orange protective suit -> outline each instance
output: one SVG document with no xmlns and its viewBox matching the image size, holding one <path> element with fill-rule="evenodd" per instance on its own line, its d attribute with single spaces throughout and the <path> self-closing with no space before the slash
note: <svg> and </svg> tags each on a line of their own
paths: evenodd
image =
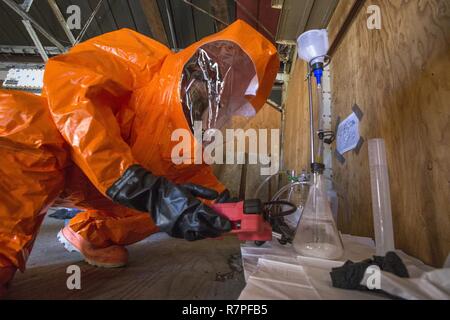
<svg viewBox="0 0 450 320">
<path fill-rule="evenodd" d="M 45 99 L 31 94 L 0 90 L 0 267 L 12 265 L 19 267 L 23 270 L 41 223 L 49 206 L 54 200 L 64 187 L 64 171 L 67 161 L 67 150 L 63 139 L 54 125 Z"/>
<path fill-rule="evenodd" d="M 215 93 L 215 99 L 207 101 L 210 116 L 215 112 L 214 119 L 226 118 L 251 106 L 257 111 L 263 106 L 271 90 L 279 65 L 276 49 L 270 42 L 243 21 L 237 21 L 225 30 L 202 40 L 176 54 L 161 44 L 133 31 L 125 29 L 102 35 L 75 46 L 70 52 L 51 59 L 47 64 L 44 79 L 43 98 L 13 91 L 0 91 L 0 171 L 0 266 L 10 263 L 23 269 L 35 236 L 46 209 L 62 190 L 55 204 L 86 209 L 70 221 L 70 227 L 96 246 L 127 245 L 143 239 L 157 230 L 149 214 L 132 210 L 114 203 L 106 196 L 106 192 L 132 164 L 139 164 L 157 176 L 162 176 L 175 183 L 194 183 L 222 192 L 224 188 L 207 165 L 173 164 L 172 149 L 179 141 L 170 141 L 173 130 L 181 128 L 192 131 L 191 121 L 198 118 L 208 124 L 212 118 L 203 118 L 194 112 L 190 103 L 198 94 L 190 89 L 199 73 L 210 74 L 220 80 L 204 82 L 209 94 Z M 197 63 L 201 67 L 188 69 Z"/>
</svg>

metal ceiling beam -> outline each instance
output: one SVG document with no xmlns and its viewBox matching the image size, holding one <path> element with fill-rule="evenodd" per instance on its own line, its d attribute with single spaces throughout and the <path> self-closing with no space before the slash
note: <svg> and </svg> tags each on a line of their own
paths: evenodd
<svg viewBox="0 0 450 320">
<path fill-rule="evenodd" d="M 22 20 L 22 22 L 25 28 L 32 40 L 37 50 L 44 62 L 47 62 L 49 58 L 46 52 L 44 47 L 34 29 L 29 20 Z M 34 1 L 32 0 L 25 0 L 20 6 L 25 13 L 28 13 L 32 6 Z"/>
<path fill-rule="evenodd" d="M 15 55 L 34 55 L 38 52 L 36 52 L 36 47 L 30 46 L 5 45 L 0 45 L 0 54 Z M 58 48 L 54 47 L 50 47 L 46 46 L 45 48 L 44 46 L 45 51 L 50 55 L 57 55 L 61 53 Z"/>
<path fill-rule="evenodd" d="M 92 22 L 93 21 L 101 6 L 103 2 L 103 0 L 99 0 L 99 1 L 96 7 L 91 14 L 89 18 L 86 22 L 80 33 L 75 41 L 74 45 L 78 44 L 83 38 Z"/>
<path fill-rule="evenodd" d="M 68 38 L 71 44 L 73 45 L 75 44 L 76 40 L 67 24 L 67 23 L 57 4 L 55 0 L 48 0 L 49 5 L 61 26 Z"/>
<path fill-rule="evenodd" d="M 270 36 L 272 40 L 275 40 L 275 37 L 271 31 L 267 29 L 263 23 L 259 20 L 259 17 L 254 16 L 249 10 L 249 9 L 237 0 L 234 0 L 234 1 L 239 8 L 252 20 Z"/>
<path fill-rule="evenodd" d="M 33 42 L 42 58 L 44 62 L 47 62 L 49 58 L 46 52 L 44 47 L 40 41 L 39 38 L 31 24 L 29 20 L 22 20 L 23 23 Z"/>
<path fill-rule="evenodd" d="M 211 18 L 217 22 L 218 22 L 223 25 L 228 26 L 229 24 L 230 23 L 218 17 L 204 9 L 192 3 L 192 0 L 183 0 L 183 2 L 189 5 L 200 12 L 203 13 Z"/>
<path fill-rule="evenodd" d="M 277 42 L 283 44 L 296 44 L 296 41 L 299 35 L 308 30 L 315 29 L 326 28 L 329 21 L 339 1 L 340 0 L 305 0 L 301 1 L 295 0 L 284 0 L 279 24 L 276 39 Z"/>
<path fill-rule="evenodd" d="M 153 0 L 140 0 L 141 7 L 147 19 L 147 21 L 153 36 L 156 40 L 168 46 L 170 45 L 165 31 L 163 22 L 157 1 Z"/>
<path fill-rule="evenodd" d="M 226 24 L 218 22 L 216 19 L 216 22 L 217 30 L 222 30 L 227 27 L 228 23 L 229 25 L 230 18 L 227 1 L 225 0 L 212 0 L 211 2 L 210 0 L 212 14 L 222 21 L 227 22 Z"/>
<path fill-rule="evenodd" d="M 284 44 L 295 44 L 297 37 L 302 33 L 306 26 L 312 9 L 314 4 L 314 0 L 306 0 L 302 1 L 290 0 L 285 0 L 283 4 L 282 10 L 279 23 L 276 38 L 276 42 Z"/>
<path fill-rule="evenodd" d="M 30 9 L 32 5 L 34 0 L 26 0 L 19 6 L 26 12 L 28 12 Z"/>
<path fill-rule="evenodd" d="M 168 21 L 173 48 L 173 49 L 177 50 L 178 48 L 178 43 L 175 31 L 174 23 L 173 18 L 171 11 L 170 4 L 169 0 L 165 0 L 165 3 L 166 13 Z"/>
<path fill-rule="evenodd" d="M 46 38 L 57 47 L 61 52 L 65 52 L 65 47 L 52 35 L 48 32 L 40 25 L 30 16 L 25 12 L 22 9 L 17 3 L 11 0 L 3 0 L 4 3 L 20 16 L 21 16 L 23 20 L 28 20 L 31 24 L 35 28 Z"/>
<path fill-rule="evenodd" d="M 306 27 L 305 31 L 313 29 L 321 29 L 327 27 L 332 16 L 340 0 L 315 0 L 315 2 L 308 21 Z"/>
</svg>

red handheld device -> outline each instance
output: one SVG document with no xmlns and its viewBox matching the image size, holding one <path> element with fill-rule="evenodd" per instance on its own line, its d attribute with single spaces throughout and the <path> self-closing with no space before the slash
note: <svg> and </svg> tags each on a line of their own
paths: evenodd
<svg viewBox="0 0 450 320">
<path fill-rule="evenodd" d="M 263 213 L 263 206 L 260 200 L 247 200 L 242 202 L 234 203 L 215 204 L 211 206 L 216 212 L 230 220 L 232 225 L 232 229 L 231 233 L 236 234 L 241 241 L 272 241 L 272 228 L 268 221 L 265 220 Z"/>
</svg>

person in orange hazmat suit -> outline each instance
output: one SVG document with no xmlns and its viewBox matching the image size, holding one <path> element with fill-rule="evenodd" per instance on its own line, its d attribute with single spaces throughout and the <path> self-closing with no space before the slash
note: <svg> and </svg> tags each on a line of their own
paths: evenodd
<svg viewBox="0 0 450 320">
<path fill-rule="evenodd" d="M 50 205 L 82 209 L 57 236 L 67 249 L 80 252 L 89 264 L 104 267 L 118 267 L 126 264 L 128 256 L 125 246 L 139 241 L 158 231 L 191 241 L 217 237 L 231 230 L 230 222 L 217 214 L 208 205 L 210 200 L 222 201 L 229 195 L 208 165 L 185 161 L 177 165 L 172 159 L 172 151 L 178 142 L 170 139 L 175 129 L 186 129 L 193 136 L 195 122 L 200 121 L 205 130 L 224 128 L 233 115 L 253 115 L 262 107 L 270 93 L 279 65 L 277 51 L 273 44 L 240 19 L 227 28 L 176 53 L 159 43 L 127 28 L 102 35 L 75 46 L 69 52 L 50 59 L 46 66 L 42 96 L 13 91 L 0 90 L 0 296 L 18 269 L 23 271 L 41 223 Z"/>
</svg>

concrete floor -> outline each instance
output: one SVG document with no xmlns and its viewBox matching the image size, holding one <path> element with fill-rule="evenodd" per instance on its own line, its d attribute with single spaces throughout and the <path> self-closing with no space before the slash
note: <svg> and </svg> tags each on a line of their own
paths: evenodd
<svg viewBox="0 0 450 320">
<path fill-rule="evenodd" d="M 8 299 L 211 299 L 237 299 L 245 284 L 240 262 L 240 249 L 238 240 L 233 237 L 227 237 L 223 240 L 208 240 L 191 243 L 181 240 L 172 239 L 162 234 L 155 235 L 141 242 L 128 247 L 130 254 L 129 264 L 126 268 L 114 269 L 102 269 L 93 267 L 82 261 L 79 253 L 68 253 L 56 239 L 57 233 L 64 223 L 51 218 L 46 218 L 28 263 L 28 270 L 23 274 L 17 274 L 9 293 Z M 81 269 L 81 290 L 70 291 L 67 287 L 66 282 L 69 276 L 66 272 L 69 265 L 78 265 Z"/>
</svg>

